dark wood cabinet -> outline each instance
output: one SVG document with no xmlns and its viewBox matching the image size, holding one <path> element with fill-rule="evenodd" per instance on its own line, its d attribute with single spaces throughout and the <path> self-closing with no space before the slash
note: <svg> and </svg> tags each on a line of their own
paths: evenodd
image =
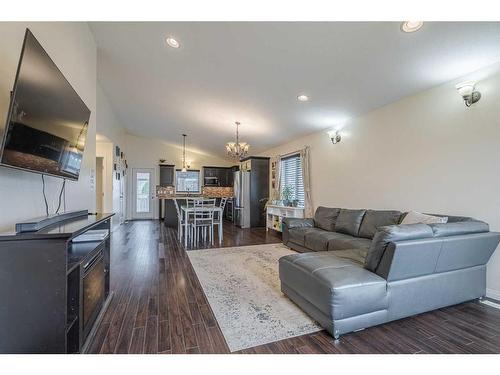
<svg viewBox="0 0 500 375">
<path fill-rule="evenodd" d="M 173 165 L 160 165 L 160 186 L 166 187 L 167 186 L 174 186 L 175 170 L 175 166 Z"/>
<path fill-rule="evenodd" d="M 110 233 L 111 214 L 100 214 L 82 216 L 54 224 L 35 232 L 0 234 L 0 292 L 3 308 L 0 306 L 0 353 L 77 353 L 85 351 L 92 337 L 93 329 L 108 303 L 111 296 L 109 288 L 110 268 L 110 235 L 101 241 L 77 243 L 73 239 L 91 229 L 106 229 Z"/>
<path fill-rule="evenodd" d="M 218 182 L 216 186 L 227 187 L 234 187 L 233 175 L 233 171 L 238 170 L 238 167 L 221 167 L 205 166 L 203 168 L 204 186 L 206 183 L 208 187 L 208 182 L 213 183 L 214 179 Z M 205 178 L 209 178 L 206 181 Z"/>
<path fill-rule="evenodd" d="M 218 176 L 220 186 L 226 187 L 229 186 L 228 183 L 228 179 L 227 168 L 219 168 L 217 171 L 217 178 Z"/>
<path fill-rule="evenodd" d="M 214 167 L 203 167 L 204 173 L 204 177 L 217 177 L 216 174 L 216 170 L 218 170 Z"/>
</svg>

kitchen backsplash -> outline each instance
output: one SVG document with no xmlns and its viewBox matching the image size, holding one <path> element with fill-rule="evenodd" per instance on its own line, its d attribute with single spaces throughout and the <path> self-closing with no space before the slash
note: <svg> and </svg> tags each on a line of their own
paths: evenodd
<svg viewBox="0 0 500 375">
<path fill-rule="evenodd" d="M 234 191 L 232 187 L 203 187 L 202 190 L 202 195 L 206 197 L 217 198 L 229 197 L 233 197 L 234 195 Z"/>
</svg>

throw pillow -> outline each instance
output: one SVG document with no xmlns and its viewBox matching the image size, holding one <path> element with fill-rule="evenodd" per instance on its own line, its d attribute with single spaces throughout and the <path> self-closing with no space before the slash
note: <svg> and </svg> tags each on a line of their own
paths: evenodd
<svg viewBox="0 0 500 375">
<path fill-rule="evenodd" d="M 406 214 L 401 223 L 402 224 L 419 224 L 417 223 L 426 224 L 447 223 L 448 219 L 448 217 L 442 217 L 430 215 L 425 214 L 414 211 L 411 211 Z"/>
</svg>

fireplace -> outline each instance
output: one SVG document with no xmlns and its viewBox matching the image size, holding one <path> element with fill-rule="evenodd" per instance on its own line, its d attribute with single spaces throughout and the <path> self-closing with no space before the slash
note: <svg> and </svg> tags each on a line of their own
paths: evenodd
<svg viewBox="0 0 500 375">
<path fill-rule="evenodd" d="M 85 340 L 89 333 L 100 311 L 105 299 L 105 264 L 104 260 L 103 249 L 97 249 L 87 262 L 84 263 L 81 271 L 83 296 L 82 300 L 83 308 L 83 317 L 82 321 L 83 325 L 83 339 Z"/>
</svg>

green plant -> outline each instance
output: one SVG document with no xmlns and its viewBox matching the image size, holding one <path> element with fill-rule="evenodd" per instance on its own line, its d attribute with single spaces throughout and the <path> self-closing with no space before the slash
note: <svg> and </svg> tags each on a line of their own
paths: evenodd
<svg viewBox="0 0 500 375">
<path fill-rule="evenodd" d="M 282 189 L 282 193 L 281 193 L 283 200 L 288 201 L 289 201 L 293 198 L 294 194 L 294 187 L 291 185 L 287 185 Z"/>
</svg>

